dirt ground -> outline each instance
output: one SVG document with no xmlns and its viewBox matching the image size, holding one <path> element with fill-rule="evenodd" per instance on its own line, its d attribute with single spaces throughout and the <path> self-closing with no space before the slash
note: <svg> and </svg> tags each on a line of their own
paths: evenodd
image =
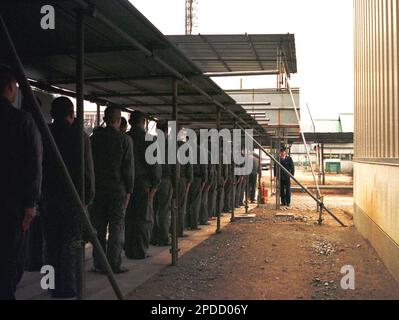
<svg viewBox="0 0 399 320">
<path fill-rule="evenodd" d="M 318 216 L 312 202 L 304 195 L 296 194 L 293 200 L 293 207 L 288 210 L 274 211 L 271 203 L 264 209 L 255 209 L 256 218 L 237 221 L 228 225 L 221 233 L 210 238 L 180 258 L 178 267 L 168 267 L 136 289 L 130 299 L 157 299 L 161 300 L 190 299 L 238 299 L 271 300 L 279 299 L 302 300 L 315 300 L 399 299 L 399 285 L 391 276 L 372 248 L 353 227 L 350 215 L 352 198 L 347 196 L 328 196 L 325 203 L 349 226 L 343 229 L 331 217 L 325 216 L 324 226 L 317 226 Z M 341 279 L 345 275 L 340 273 L 342 266 L 353 265 L 355 272 L 355 290 L 343 290 L 340 285 Z M 286 217 L 275 217 L 276 213 L 286 214 Z"/>
</svg>

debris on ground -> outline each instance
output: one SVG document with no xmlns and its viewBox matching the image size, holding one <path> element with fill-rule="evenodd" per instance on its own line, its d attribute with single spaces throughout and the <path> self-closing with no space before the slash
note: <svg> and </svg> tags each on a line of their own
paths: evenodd
<svg viewBox="0 0 399 320">
<path fill-rule="evenodd" d="M 336 250 L 333 244 L 325 240 L 321 240 L 323 241 L 317 241 L 312 244 L 312 247 L 317 255 L 320 256 L 329 256 L 335 253 L 336 251 Z"/>
</svg>

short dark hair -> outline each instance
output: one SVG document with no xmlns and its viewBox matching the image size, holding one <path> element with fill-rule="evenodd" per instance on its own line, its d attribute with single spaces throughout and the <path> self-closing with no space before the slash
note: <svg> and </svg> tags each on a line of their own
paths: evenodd
<svg viewBox="0 0 399 320">
<path fill-rule="evenodd" d="M 52 101 L 51 107 L 51 111 L 50 113 L 53 119 L 57 120 L 61 120 L 64 119 L 74 111 L 74 106 L 72 102 L 68 97 L 63 96 L 57 98 Z"/>
<path fill-rule="evenodd" d="M 107 124 L 114 123 L 119 119 L 121 113 L 121 109 L 113 107 L 107 107 L 104 112 L 104 119 Z"/>
<path fill-rule="evenodd" d="M 287 150 L 287 148 L 283 146 L 280 148 L 280 152 L 286 152 Z"/>
<path fill-rule="evenodd" d="M 13 81 L 16 81 L 16 77 L 14 72 L 11 68 L 6 65 L 2 64 L 0 64 L 0 93 L 4 93 L 3 92 L 7 86 L 8 85 Z"/>
<path fill-rule="evenodd" d="M 164 131 L 167 131 L 168 129 L 168 122 L 165 120 L 159 120 L 156 125 L 157 129 Z"/>
<path fill-rule="evenodd" d="M 121 117 L 121 127 L 127 127 L 127 123 L 128 125 L 126 118 L 125 117 Z"/>
<path fill-rule="evenodd" d="M 136 126 L 140 121 L 146 118 L 145 114 L 143 112 L 139 111 L 135 111 L 131 113 L 129 122 L 132 126 Z"/>
</svg>

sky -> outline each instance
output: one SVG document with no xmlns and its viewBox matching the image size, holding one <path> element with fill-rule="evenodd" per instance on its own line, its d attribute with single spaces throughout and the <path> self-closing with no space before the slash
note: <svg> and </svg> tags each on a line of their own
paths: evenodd
<svg viewBox="0 0 399 320">
<path fill-rule="evenodd" d="M 291 86 L 301 88 L 301 95 L 302 121 L 307 125 L 310 121 L 306 106 L 308 104 L 314 119 L 337 119 L 340 113 L 353 113 L 353 5 L 351 0 L 207 0 L 197 0 L 196 11 L 196 25 L 193 30 L 193 34 L 253 34 L 290 33 L 295 34 L 298 70 L 297 74 L 292 76 Z M 128 0 L 140 11 L 164 34 L 185 34 L 185 0 Z M 275 78 L 268 76 L 243 78 L 243 88 L 266 88 L 275 85 Z M 237 89 L 240 85 L 240 78 L 219 78 L 214 80 L 224 89 Z"/>
</svg>

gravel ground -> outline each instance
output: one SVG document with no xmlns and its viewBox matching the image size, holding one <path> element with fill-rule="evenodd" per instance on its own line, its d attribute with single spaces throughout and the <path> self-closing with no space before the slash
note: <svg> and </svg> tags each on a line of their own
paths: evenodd
<svg viewBox="0 0 399 320">
<path fill-rule="evenodd" d="M 335 199 L 331 197 L 329 201 L 335 204 L 331 209 L 350 227 L 342 228 L 330 217 L 326 215 L 323 227 L 316 224 L 318 216 L 313 207 L 309 210 L 307 197 L 303 195 L 295 195 L 293 200 L 294 206 L 290 210 L 273 211 L 271 203 L 267 208 L 253 210 L 258 216 L 254 219 L 237 221 L 228 225 L 221 234 L 215 235 L 182 257 L 178 267 L 169 267 L 136 289 L 130 299 L 157 299 L 161 300 L 190 299 L 253 299 L 257 300 L 272 299 L 312 300 L 371 299 L 399 299 L 399 286 L 394 280 L 369 244 L 364 240 L 352 225 L 351 218 L 348 214 L 350 199 L 345 199 L 345 205 L 339 206 L 341 196 Z M 353 266 L 355 271 L 355 290 L 343 290 L 340 285 L 342 277 L 341 268 L 348 265 Z M 283 215 L 276 218 L 276 214 Z"/>
</svg>

